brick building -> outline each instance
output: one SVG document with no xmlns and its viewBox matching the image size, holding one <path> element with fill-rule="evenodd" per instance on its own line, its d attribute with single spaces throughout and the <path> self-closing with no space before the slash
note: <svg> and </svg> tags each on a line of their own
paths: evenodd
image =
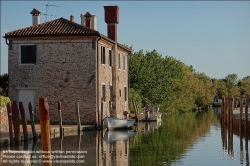
<svg viewBox="0 0 250 166">
<path fill-rule="evenodd" d="M 91 15 L 88 11 L 85 15 L 81 15 L 81 23 L 74 22 L 74 16 L 70 16 L 70 20 L 63 18 L 57 19 L 40 24 L 40 18 L 41 12 L 36 9 L 31 10 L 33 25 L 28 27 L 16 30 L 6 33 L 4 37 L 8 46 L 9 52 L 8 59 L 9 67 L 8 71 L 9 75 L 9 96 L 11 100 L 22 101 L 25 108 L 27 118 L 29 119 L 28 112 L 28 102 L 32 102 L 36 117 L 39 117 L 38 112 L 38 101 L 39 97 L 47 97 L 50 109 L 50 115 L 51 121 L 58 121 L 57 102 L 61 100 L 62 106 L 62 114 L 64 124 L 76 124 L 76 101 L 79 101 L 81 121 L 82 124 L 93 124 L 99 127 L 101 119 L 112 114 L 118 117 L 124 118 L 123 112 L 128 110 L 128 56 L 130 52 L 129 48 L 117 42 L 117 25 L 119 21 L 119 6 L 104 6 L 105 21 L 107 24 L 107 36 L 100 33 L 96 29 L 97 16 Z M 103 98 L 103 111 L 101 111 L 101 104 Z"/>
</svg>

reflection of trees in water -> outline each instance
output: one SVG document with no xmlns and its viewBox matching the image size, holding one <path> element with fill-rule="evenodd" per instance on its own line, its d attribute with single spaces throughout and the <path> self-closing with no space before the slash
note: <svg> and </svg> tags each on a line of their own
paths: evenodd
<svg viewBox="0 0 250 166">
<path fill-rule="evenodd" d="M 142 132 L 138 132 L 136 143 L 134 145 L 131 141 L 130 158 L 130 165 L 171 165 L 171 163 L 176 162 L 184 156 L 188 149 L 192 148 L 192 147 L 198 136 L 202 136 L 206 134 L 210 129 L 212 123 L 219 126 L 219 120 L 214 114 L 213 109 L 208 111 L 193 113 L 192 112 L 179 115 L 175 115 L 163 116 L 162 124 L 158 131 L 153 134 Z"/>
</svg>

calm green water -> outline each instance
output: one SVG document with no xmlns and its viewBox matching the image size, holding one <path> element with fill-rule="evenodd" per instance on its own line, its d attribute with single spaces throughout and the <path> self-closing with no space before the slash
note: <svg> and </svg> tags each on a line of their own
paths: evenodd
<svg viewBox="0 0 250 166">
<path fill-rule="evenodd" d="M 139 123 L 133 130 L 111 131 L 86 131 L 80 135 L 76 135 L 52 139 L 51 141 L 52 161 L 53 165 L 62 165 L 111 166 L 124 166 L 128 165 L 133 166 L 184 165 L 216 165 L 220 166 L 223 165 L 227 166 L 232 165 L 249 165 L 249 161 L 248 146 L 249 140 L 231 133 L 226 130 L 221 129 L 219 113 L 219 108 L 197 113 L 190 113 L 179 115 L 164 115 L 161 123 L 152 122 L 150 123 Z M 25 165 L 25 161 L 31 165 L 41 165 L 45 161 L 41 157 L 41 142 L 31 143 L 15 147 L 6 147 L 1 149 L 2 155 L 2 165 L 8 165 L 12 162 L 16 165 Z M 13 154 L 16 150 L 21 153 Z"/>
</svg>

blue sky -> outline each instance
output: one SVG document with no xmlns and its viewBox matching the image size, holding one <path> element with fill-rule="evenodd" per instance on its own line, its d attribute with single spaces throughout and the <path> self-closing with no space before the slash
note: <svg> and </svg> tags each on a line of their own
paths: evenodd
<svg viewBox="0 0 250 166">
<path fill-rule="evenodd" d="M 56 5 L 60 7 L 50 6 L 47 11 L 47 15 L 57 15 L 47 17 L 48 21 L 62 17 L 69 19 L 71 14 L 75 16 L 75 22 L 80 23 L 80 14 L 84 14 L 88 12 L 98 17 L 97 29 L 102 34 L 107 35 L 107 26 L 104 20 L 104 10 L 103 6 L 116 5 L 120 7 L 119 13 L 118 36 L 118 42 L 122 44 L 126 44 L 133 47 L 134 51 L 138 51 L 142 49 L 145 51 L 151 51 L 155 49 L 163 56 L 169 55 L 179 60 L 187 65 L 192 65 L 197 72 L 203 72 L 207 75 L 213 78 L 224 78 L 229 74 L 236 73 L 239 79 L 250 75 L 250 1 L 137 1 L 133 2 L 129 1 L 50 1 L 50 5 Z M 46 5 L 49 1 L 1 1 L 1 74 L 8 72 L 8 48 L 3 37 L 6 32 L 27 27 L 32 25 L 32 18 L 30 11 L 35 8 L 46 14 Z M 45 22 L 45 15 L 41 15 L 41 23 Z"/>
</svg>

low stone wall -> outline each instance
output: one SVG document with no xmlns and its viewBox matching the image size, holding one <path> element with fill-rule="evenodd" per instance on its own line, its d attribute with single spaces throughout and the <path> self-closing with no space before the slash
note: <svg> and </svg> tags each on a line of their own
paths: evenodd
<svg viewBox="0 0 250 166">
<path fill-rule="evenodd" d="M 8 122 L 8 120 L 7 107 L 0 107 L 0 131 L 5 131 L 9 129 Z"/>
</svg>

